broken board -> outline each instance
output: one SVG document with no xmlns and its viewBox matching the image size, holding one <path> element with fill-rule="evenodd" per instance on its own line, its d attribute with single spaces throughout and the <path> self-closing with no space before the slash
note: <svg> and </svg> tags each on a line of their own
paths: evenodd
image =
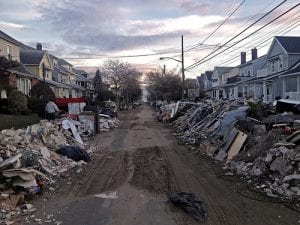
<svg viewBox="0 0 300 225">
<path fill-rule="evenodd" d="M 232 158 L 238 154 L 241 149 L 247 138 L 247 135 L 244 133 L 240 131 L 239 131 L 233 142 L 230 147 L 228 151 L 227 161 L 231 160 Z"/>
</svg>

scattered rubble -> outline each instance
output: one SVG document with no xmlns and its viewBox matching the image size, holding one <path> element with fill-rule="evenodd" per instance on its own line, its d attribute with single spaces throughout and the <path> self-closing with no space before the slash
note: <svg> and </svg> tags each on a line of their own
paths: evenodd
<svg viewBox="0 0 300 225">
<path fill-rule="evenodd" d="M 110 129 L 117 128 L 119 126 L 120 122 L 120 120 L 119 120 L 115 117 L 111 117 L 110 115 L 104 114 L 99 114 L 99 121 L 100 131 L 109 131 Z"/>
<path fill-rule="evenodd" d="M 175 129 L 174 135 L 178 137 L 181 142 L 187 145 L 192 145 L 196 152 L 202 152 L 226 164 L 223 168 L 231 171 L 239 175 L 243 176 L 252 187 L 261 191 L 272 197 L 276 197 L 292 199 L 299 199 L 300 195 L 300 136 L 299 115 L 285 112 L 281 114 L 267 115 L 274 109 L 270 109 L 266 106 L 260 108 L 265 112 L 259 112 L 259 116 L 264 115 L 261 120 L 249 117 L 247 115 L 255 115 L 256 112 L 251 109 L 242 101 L 211 101 L 207 100 L 199 103 L 178 103 L 169 105 L 165 105 L 160 108 L 160 121 L 169 121 Z"/>
<path fill-rule="evenodd" d="M 73 168 L 80 168 L 85 162 L 78 159 L 89 160 L 89 155 L 84 149 L 88 147 L 82 141 L 75 125 L 75 121 L 66 119 L 61 121 L 51 121 L 41 120 L 39 124 L 35 124 L 30 126 L 25 129 L 17 129 L 19 130 L 9 129 L 0 131 L 0 170 L 1 174 L 0 191 L 0 196 L 1 220 L 6 224 L 13 224 L 15 218 L 21 216 L 28 215 L 36 210 L 32 205 L 26 203 L 26 199 L 34 195 L 41 193 L 47 184 L 55 182 L 55 178 L 67 171 Z M 75 161 L 65 156 L 58 150 L 63 148 L 80 149 L 80 153 L 84 154 L 85 158 L 79 158 L 77 157 Z"/>
</svg>

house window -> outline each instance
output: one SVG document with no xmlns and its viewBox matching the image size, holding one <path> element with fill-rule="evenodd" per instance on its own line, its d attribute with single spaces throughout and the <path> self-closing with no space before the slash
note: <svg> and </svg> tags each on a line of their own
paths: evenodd
<svg viewBox="0 0 300 225">
<path fill-rule="evenodd" d="M 29 95 L 29 93 L 31 89 L 31 80 L 24 78 L 18 78 L 17 81 L 17 87 L 18 91 L 20 91 L 26 95 Z"/>
<path fill-rule="evenodd" d="M 271 64 L 272 72 L 275 72 L 275 61 L 272 61 L 272 66 Z"/>
<path fill-rule="evenodd" d="M 252 75 L 251 74 L 249 70 L 248 72 L 248 76 Z"/>
<path fill-rule="evenodd" d="M 6 51 L 7 54 L 7 57 L 10 61 L 12 58 L 12 50 L 11 46 L 7 45 L 6 48 L 7 53 Z"/>
<path fill-rule="evenodd" d="M 1 90 L 1 99 L 6 99 L 7 98 L 7 94 L 6 90 Z"/>
</svg>

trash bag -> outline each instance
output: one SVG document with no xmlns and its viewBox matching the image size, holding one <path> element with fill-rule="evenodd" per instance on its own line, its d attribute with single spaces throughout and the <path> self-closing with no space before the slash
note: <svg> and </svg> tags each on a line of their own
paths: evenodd
<svg viewBox="0 0 300 225">
<path fill-rule="evenodd" d="M 207 213 L 207 212 L 202 202 L 203 201 L 198 200 L 194 194 L 195 193 L 179 192 L 172 192 L 174 193 L 170 193 L 168 197 L 169 197 L 170 201 L 176 206 L 183 209 L 186 212 L 198 221 L 202 222 L 206 219 Z"/>
<path fill-rule="evenodd" d="M 91 160 L 90 157 L 87 152 L 83 149 L 79 147 L 73 146 L 65 146 L 57 150 L 57 153 L 62 154 L 60 155 L 66 156 L 71 159 L 77 162 L 81 160 L 87 162 Z"/>
</svg>

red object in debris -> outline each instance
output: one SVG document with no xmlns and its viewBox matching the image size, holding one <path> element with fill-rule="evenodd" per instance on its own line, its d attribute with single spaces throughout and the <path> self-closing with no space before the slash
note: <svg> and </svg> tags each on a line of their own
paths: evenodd
<svg viewBox="0 0 300 225">
<path fill-rule="evenodd" d="M 56 101 L 57 106 L 67 106 L 69 102 L 70 103 L 83 103 L 87 101 L 82 97 L 80 98 L 56 98 L 55 103 Z"/>
<path fill-rule="evenodd" d="M 293 130 L 291 129 L 293 128 L 287 127 L 284 128 L 284 133 L 288 135 L 292 134 Z"/>
</svg>

